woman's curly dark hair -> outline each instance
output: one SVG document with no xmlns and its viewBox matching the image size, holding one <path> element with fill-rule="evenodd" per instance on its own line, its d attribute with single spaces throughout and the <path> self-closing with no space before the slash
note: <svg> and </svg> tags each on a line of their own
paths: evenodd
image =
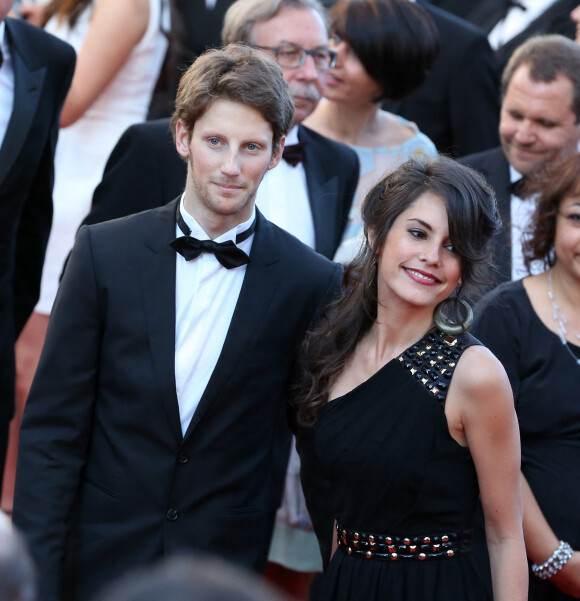
<svg viewBox="0 0 580 601">
<path fill-rule="evenodd" d="M 298 421 L 303 425 L 311 425 L 315 421 L 318 410 L 327 403 L 331 386 L 346 365 L 357 345 L 376 320 L 378 303 L 376 257 L 397 217 L 425 193 L 431 193 L 443 199 L 447 207 L 450 239 L 461 262 L 461 284 L 457 293 L 472 297 L 488 283 L 492 237 L 501 226 L 493 191 L 478 173 L 447 157 L 440 156 L 435 158 L 411 159 L 377 183 L 370 191 L 365 199 L 362 210 L 366 242 L 346 270 L 343 296 L 328 307 L 317 327 L 307 334 L 302 348 L 300 369 L 295 383 L 294 403 L 298 410 Z M 373 234 L 369 244 L 369 231 Z"/>
<path fill-rule="evenodd" d="M 529 225 L 524 235 L 523 246 L 524 263 L 529 273 L 533 262 L 542 261 L 546 269 L 552 267 L 556 260 L 554 253 L 554 245 L 556 225 L 556 218 L 562 201 L 567 197 L 580 195 L 580 154 L 575 154 L 557 165 L 543 176 L 541 181 L 535 183 L 535 188 L 540 190 L 536 203 L 536 207 Z"/>
</svg>

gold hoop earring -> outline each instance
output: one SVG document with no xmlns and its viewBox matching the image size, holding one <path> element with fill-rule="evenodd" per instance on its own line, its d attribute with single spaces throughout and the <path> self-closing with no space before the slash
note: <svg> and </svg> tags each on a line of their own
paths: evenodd
<svg viewBox="0 0 580 601">
<path fill-rule="evenodd" d="M 455 296 L 445 299 L 437 304 L 433 313 L 433 320 L 438 329 L 450 336 L 457 336 L 467 331 L 473 323 L 473 311 L 470 305 L 464 300 Z M 450 321 L 444 316 L 443 308 L 450 303 L 453 303 L 455 307 L 459 303 L 462 305 L 466 313 L 463 321 L 456 323 Z"/>
</svg>

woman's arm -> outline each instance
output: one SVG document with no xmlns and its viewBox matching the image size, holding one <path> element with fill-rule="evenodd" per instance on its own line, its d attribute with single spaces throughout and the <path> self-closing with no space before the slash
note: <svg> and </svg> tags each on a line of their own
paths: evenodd
<svg viewBox="0 0 580 601">
<path fill-rule="evenodd" d="M 523 528 L 527 554 L 530 560 L 539 565 L 546 561 L 558 547 L 559 541 L 546 519 L 537 502 L 535 497 L 524 476 L 521 476 L 524 513 Z M 574 553 L 565 566 L 549 579 L 553 584 L 565 593 L 576 598 L 580 598 L 580 553 Z"/>
<path fill-rule="evenodd" d="M 518 427 L 511 388 L 504 369 L 496 358 L 485 347 L 475 346 L 466 350 L 458 364 L 449 392 L 446 409 L 452 435 L 458 440 L 464 440 L 469 448 L 476 468 L 485 520 L 486 535 L 490 559 L 494 601 L 527 601 L 528 573 L 522 529 L 522 500 L 520 484 L 520 444 Z"/>
<path fill-rule="evenodd" d="M 149 0 L 100 0 L 95 7 L 88 32 L 78 55 L 76 68 L 71 87 L 62 110 L 60 123 L 62 127 L 70 126 L 80 118 L 110 83 L 123 66 L 133 49 L 145 34 L 149 21 Z"/>
</svg>

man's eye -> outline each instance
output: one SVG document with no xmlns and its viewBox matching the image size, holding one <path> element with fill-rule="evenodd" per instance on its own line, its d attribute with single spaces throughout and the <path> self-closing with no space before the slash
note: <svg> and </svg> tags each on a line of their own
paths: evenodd
<svg viewBox="0 0 580 601">
<path fill-rule="evenodd" d="M 219 139 L 215 138 L 209 138 L 209 144 L 215 146 L 219 145 Z"/>
<path fill-rule="evenodd" d="M 251 143 L 247 145 L 247 149 L 251 151 L 258 150 L 258 146 L 256 144 L 252 143 Z"/>
<path fill-rule="evenodd" d="M 291 58 L 300 57 L 301 55 L 301 51 L 296 49 L 288 48 L 283 48 L 279 50 L 279 57 L 287 58 Z"/>
</svg>

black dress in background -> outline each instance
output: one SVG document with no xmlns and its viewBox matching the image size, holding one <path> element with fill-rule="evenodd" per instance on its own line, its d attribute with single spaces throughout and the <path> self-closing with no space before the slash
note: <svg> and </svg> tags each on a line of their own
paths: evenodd
<svg viewBox="0 0 580 601">
<path fill-rule="evenodd" d="M 501 285 L 485 297 L 476 307 L 476 318 L 472 331 L 499 359 L 505 367 L 513 389 L 520 430 L 522 450 L 522 470 L 547 520 L 559 539 L 566 541 L 575 549 L 580 549 L 580 369 L 556 335 L 543 324 L 534 311 L 521 280 Z M 562 593 L 548 581 L 543 581 L 530 574 L 530 601 L 565 601 L 573 598 Z M 573 352 L 580 358 L 580 348 L 571 345 Z"/>
<path fill-rule="evenodd" d="M 464 348 L 479 342 L 466 333 L 455 340 L 437 331 L 427 335 L 399 357 L 392 360 L 366 381 L 345 395 L 332 401 L 323 408 L 313 428 L 301 428 L 298 433 L 298 447 L 301 455 L 306 499 L 323 548 L 328 548 L 328 524 L 335 520 L 346 530 L 359 533 L 361 541 L 358 549 L 338 549 L 326 569 L 321 584 L 319 601 L 480 601 L 488 599 L 471 555 L 464 547 L 447 558 L 444 543 L 436 549 L 444 556 L 436 559 L 368 559 L 365 552 L 372 547 L 363 533 L 401 537 L 395 549 L 397 554 L 412 553 L 413 536 L 419 538 L 414 553 L 431 550 L 447 536 L 463 533 L 469 537 L 478 496 L 477 476 L 469 451 L 451 437 L 444 412 L 444 400 L 454 367 Z M 429 537 L 432 544 L 423 544 L 424 537 Z M 411 539 L 406 546 L 403 538 Z"/>
</svg>

